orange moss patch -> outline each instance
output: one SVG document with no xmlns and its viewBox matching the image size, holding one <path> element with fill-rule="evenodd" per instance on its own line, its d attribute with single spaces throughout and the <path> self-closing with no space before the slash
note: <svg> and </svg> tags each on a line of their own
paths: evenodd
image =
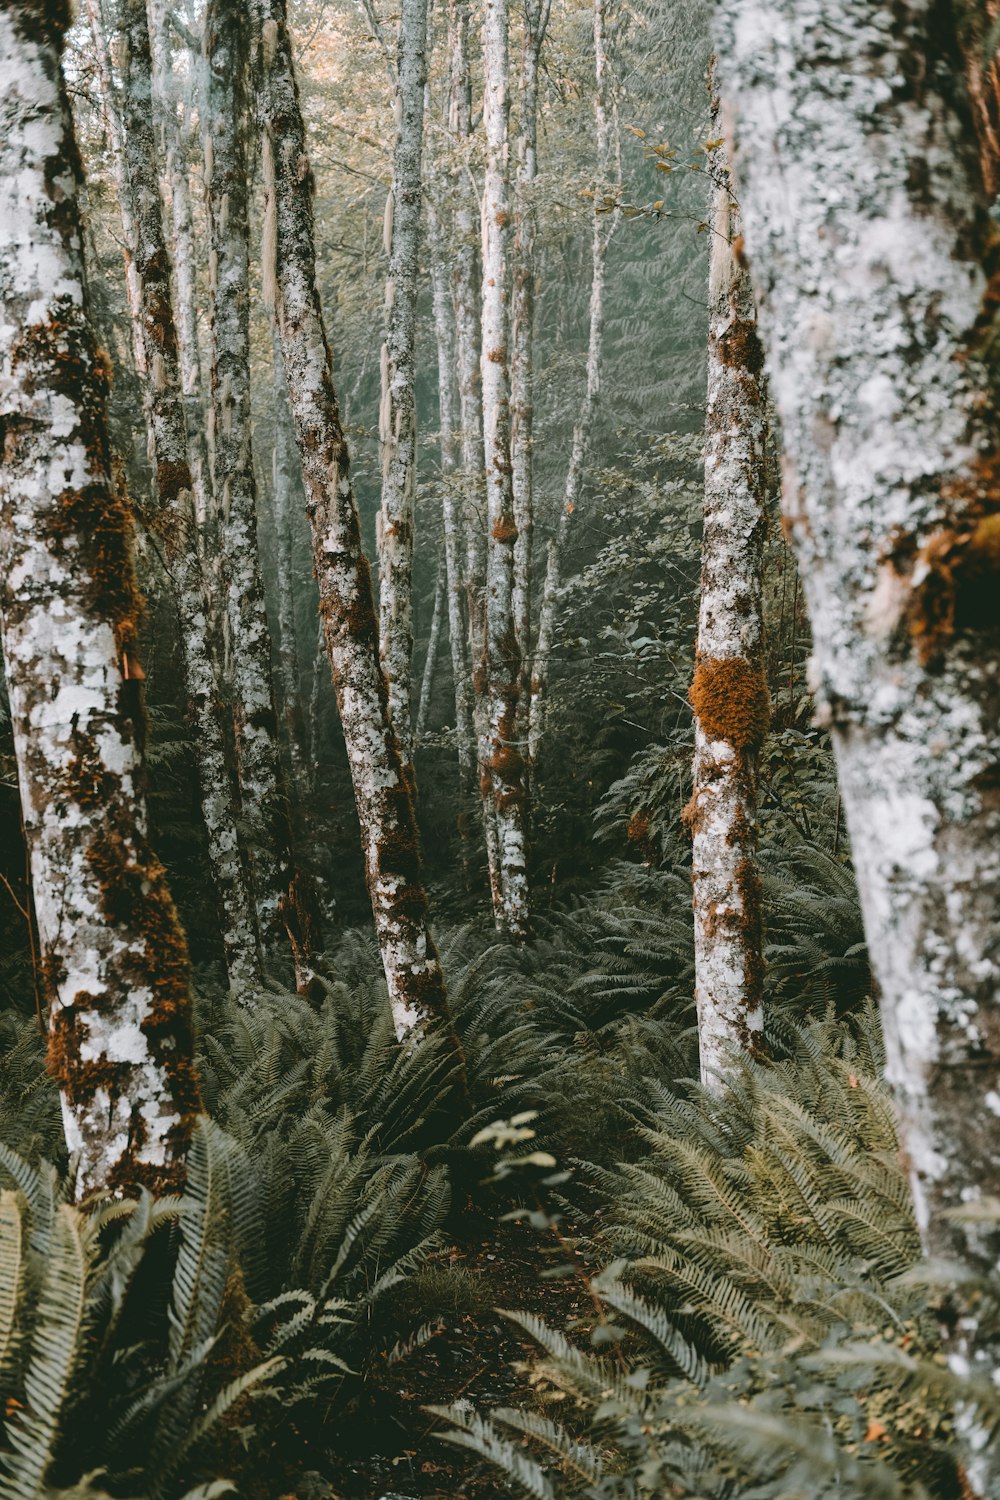
<svg viewBox="0 0 1000 1500">
<path fill-rule="evenodd" d="M 743 657 L 701 658 L 696 665 L 689 696 L 702 731 L 709 740 L 725 740 L 740 752 L 758 747 L 766 734 L 770 718 L 770 702 L 766 678 L 761 666 Z"/>
<path fill-rule="evenodd" d="M 499 543 L 513 542 L 518 537 L 518 528 L 512 519 L 508 517 L 500 517 L 494 524 L 491 532 L 493 539 Z"/>
<path fill-rule="evenodd" d="M 922 663 L 930 663 L 956 634 L 1000 626 L 1000 452 L 978 461 L 969 476 L 946 486 L 942 495 L 961 512 L 953 525 L 938 528 L 915 555 L 899 567 L 903 547 L 897 548 L 894 564 L 900 572 L 908 571 L 915 582 L 906 619 Z"/>
<path fill-rule="evenodd" d="M 764 351 L 758 335 L 756 322 L 750 320 L 735 319 L 717 340 L 716 347 L 720 359 L 727 366 L 745 370 L 753 376 L 759 375 L 764 366 Z"/>
<path fill-rule="evenodd" d="M 504 364 L 507 358 L 507 350 L 506 346 L 499 346 L 487 352 L 487 361 L 497 364 Z"/>
</svg>

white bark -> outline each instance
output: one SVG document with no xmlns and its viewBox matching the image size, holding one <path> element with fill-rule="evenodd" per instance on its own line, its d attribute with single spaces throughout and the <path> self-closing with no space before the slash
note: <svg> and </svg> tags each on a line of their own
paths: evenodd
<svg viewBox="0 0 1000 1500">
<path fill-rule="evenodd" d="M 119 0 L 116 17 L 123 76 L 121 89 L 115 90 L 108 70 L 104 74 L 109 116 L 117 121 L 114 161 L 127 263 L 134 291 L 134 334 L 145 372 L 143 391 L 149 449 L 155 472 L 156 511 L 150 522 L 176 599 L 187 697 L 193 723 L 208 852 L 219 903 L 222 938 L 230 984 L 241 993 L 262 981 L 256 914 L 237 839 L 237 808 L 226 759 L 212 637 L 212 615 L 205 598 L 197 548 L 194 491 L 180 383 L 169 277 L 169 260 L 163 230 L 151 105 L 151 63 L 146 15 L 143 0 Z M 98 58 L 107 54 L 100 8 L 91 0 L 90 19 Z"/>
<path fill-rule="evenodd" d="M 272 940 L 282 931 L 280 908 L 294 879 L 290 864 L 287 806 L 279 761 L 271 665 L 271 646 L 257 536 L 257 497 L 252 445 L 249 313 L 249 199 L 246 162 L 248 37 L 246 13 L 226 0 L 210 0 L 205 19 L 205 50 L 208 78 L 204 120 L 210 253 L 211 334 L 214 435 L 213 488 L 220 510 L 223 573 L 230 644 L 229 659 L 237 769 L 242 818 L 261 933 Z"/>
<path fill-rule="evenodd" d="M 307 498 L 324 629 L 359 814 L 368 888 L 398 1038 L 419 1033 L 432 1023 L 450 1028 L 444 980 L 429 924 L 411 790 L 389 711 L 387 686 L 379 663 L 377 623 L 369 568 L 361 545 L 360 524 L 351 484 L 348 455 L 332 380 L 332 359 L 323 321 L 316 280 L 312 183 L 283 0 L 254 0 L 260 121 L 263 131 L 266 213 L 273 215 L 275 312 Z"/>
<path fill-rule="evenodd" d="M 528 763 L 535 764 L 541 751 L 547 705 L 550 664 L 562 577 L 563 559 L 572 519 L 579 505 L 585 475 L 592 429 L 599 405 L 603 356 L 604 294 L 608 246 L 617 224 L 617 215 L 598 215 L 597 209 L 612 166 L 607 111 L 607 63 L 604 0 L 595 0 L 593 16 L 595 52 L 595 130 L 597 161 L 593 193 L 594 211 L 592 225 L 592 273 L 585 392 L 574 428 L 561 510 L 547 547 L 546 566 L 529 688 L 528 725 Z"/>
<path fill-rule="evenodd" d="M 487 518 L 485 632 L 483 652 L 485 715 L 480 728 L 479 757 L 481 778 L 489 790 L 496 833 L 500 904 L 494 913 L 498 926 L 514 937 L 526 937 L 530 920 L 525 827 L 526 806 L 524 757 L 519 739 L 518 705 L 522 661 L 513 617 L 514 548 L 517 532 L 514 516 L 510 434 L 508 251 L 511 219 L 508 173 L 508 0 L 486 0 L 482 33 L 486 162 L 482 209 L 483 276 L 481 373 Z"/>
<path fill-rule="evenodd" d="M 199 1092 L 193 1065 L 187 952 L 162 868 L 148 843 L 141 751 L 142 709 L 136 681 L 135 641 L 140 609 L 132 563 L 130 508 L 112 482 L 106 424 L 107 359 L 96 349 L 88 318 L 78 203 L 78 161 L 61 73 L 62 27 L 54 12 L 12 2 L 0 11 L 0 400 L 4 447 L 0 479 L 0 616 L 23 815 L 50 1013 L 49 1065 L 60 1087 L 68 1150 L 79 1153 L 78 1193 L 178 1188 Z"/>
<path fill-rule="evenodd" d="M 421 169 L 426 62 L 427 0 L 402 0 L 397 57 L 396 134 L 390 195 L 386 216 L 389 262 L 385 301 L 385 332 L 381 359 L 382 391 L 380 418 L 382 485 L 378 529 L 380 576 L 380 657 L 388 684 L 390 709 L 406 766 L 412 759 L 410 707 L 413 651 L 412 582 L 414 500 L 416 480 L 416 310 L 421 212 Z"/>
<path fill-rule="evenodd" d="M 784 510 L 799 560 L 815 643 L 811 671 L 819 718 L 832 730 L 872 961 L 881 993 L 890 1078 L 896 1094 L 921 1228 L 930 1248 L 960 1253 L 996 1277 L 997 1242 L 946 1218 L 948 1211 L 982 1195 L 1000 1196 L 1000 971 L 995 928 L 1000 882 L 1000 804 L 997 797 L 1000 656 L 996 638 L 1000 450 L 995 389 L 996 355 L 985 340 L 993 313 L 982 263 L 988 249 L 980 171 L 945 12 L 919 0 L 902 7 L 810 0 L 722 0 L 717 45 L 724 104 L 732 114 L 733 155 L 770 379 L 784 438 Z M 998 1350 L 980 1344 L 976 1308 L 966 1305 L 958 1334 L 973 1365 L 998 1374 Z M 1000 1483 L 1000 1459 L 980 1454 L 977 1485 Z"/>
<path fill-rule="evenodd" d="M 732 195 L 724 149 L 716 148 L 708 161 L 713 183 L 710 257 L 704 520 L 696 670 L 691 692 L 696 717 L 693 792 L 685 817 L 691 832 L 696 991 L 701 1078 L 708 1087 L 719 1088 L 739 1056 L 757 1052 L 763 1032 L 760 881 L 756 862 L 759 747 L 767 726 L 768 696 L 763 661 L 762 574 L 766 511 L 765 475 L 766 399 L 750 277 L 733 249 L 741 234 L 738 209 Z M 717 105 L 711 135 L 717 136 Z"/>
</svg>

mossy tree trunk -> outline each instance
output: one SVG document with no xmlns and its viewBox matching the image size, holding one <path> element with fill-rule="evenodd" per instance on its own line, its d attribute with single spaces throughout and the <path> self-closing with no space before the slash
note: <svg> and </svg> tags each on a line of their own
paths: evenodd
<svg viewBox="0 0 1000 1500">
<path fill-rule="evenodd" d="M 792 0 L 721 0 L 717 30 L 720 80 L 772 393 L 783 428 L 783 507 L 803 580 L 814 642 L 811 673 L 819 718 L 832 733 L 873 968 L 879 985 L 888 1057 L 921 1229 L 931 1251 L 961 1258 L 997 1283 L 1000 1233 L 951 1216 L 975 1199 L 1000 1196 L 1000 961 L 995 940 L 1000 871 L 1000 638 L 1000 442 L 996 246 L 951 8 L 834 3 L 819 8 Z M 999 1377 L 1000 1349 L 981 1328 L 982 1302 L 956 1289 L 955 1367 Z M 965 1432 L 972 1484 L 983 1494 L 1000 1486 L 1000 1447 Z"/>
<path fill-rule="evenodd" d="M 416 478 L 416 314 L 421 216 L 423 123 L 426 68 L 427 0 L 402 0 L 397 53 L 395 114 L 397 123 L 391 184 L 385 217 L 386 245 L 389 262 L 385 299 L 385 327 L 381 358 L 380 436 L 382 480 L 378 530 L 380 581 L 380 655 L 389 690 L 390 710 L 408 774 L 412 757 L 411 702 L 413 639 L 412 606 L 413 525 Z"/>
<path fill-rule="evenodd" d="M 102 79 L 109 116 L 116 121 L 114 163 L 128 272 L 133 288 L 134 334 L 142 365 L 145 414 L 155 482 L 155 513 L 150 521 L 176 601 L 187 698 L 193 725 L 204 821 L 230 985 L 242 993 L 262 982 L 259 932 L 250 882 L 237 837 L 238 807 L 227 761 L 212 609 L 207 599 L 199 559 L 196 513 L 208 508 L 194 499 L 196 479 L 191 470 L 170 285 L 170 261 L 164 233 L 157 170 L 158 160 L 152 113 L 151 54 L 144 0 L 117 0 L 113 18 L 121 76 L 116 88 L 107 65 L 106 37 L 97 0 L 89 0 L 96 55 L 103 60 Z"/>
<path fill-rule="evenodd" d="M 615 210 L 604 213 L 603 198 L 610 188 L 612 200 L 617 200 L 620 175 L 616 137 L 613 144 L 607 109 L 607 54 L 604 0 L 594 0 L 593 27 L 595 54 L 595 90 L 594 99 L 597 164 L 593 185 L 592 267 L 585 391 L 574 427 L 562 505 L 546 549 L 546 564 L 529 685 L 528 724 L 528 757 L 533 766 L 541 753 L 548 702 L 549 678 L 565 552 L 574 516 L 580 504 L 593 427 L 599 406 L 603 357 L 604 301 L 608 247 L 618 222 Z"/>
<path fill-rule="evenodd" d="M 81 174 L 61 71 L 62 45 L 69 7 L 10 3 L 0 11 L 0 87 L 5 105 L 0 143 L 0 417 L 4 458 L 0 471 L 0 618 L 24 823 L 49 1005 L 49 1064 L 59 1086 L 68 1149 L 79 1154 L 78 1193 L 177 1188 L 200 1098 L 193 1062 L 187 951 L 162 868 L 149 844 L 143 785 L 141 692 L 135 674 L 140 602 L 132 566 L 130 508 L 112 480 L 106 422 L 107 358 L 96 347 L 88 317 L 77 194 Z"/>
<path fill-rule="evenodd" d="M 481 376 L 486 484 L 486 590 L 481 692 L 484 701 L 479 744 L 480 775 L 492 803 L 499 881 L 499 904 L 493 908 L 498 927 L 512 937 L 526 938 L 531 921 L 527 871 L 525 760 L 519 738 L 518 706 L 521 681 L 521 654 L 513 615 L 516 527 L 511 464 L 509 251 L 511 214 L 508 157 L 509 97 L 509 15 L 506 0 L 486 0 L 482 32 L 486 162 L 482 209 L 483 264 Z"/>
<path fill-rule="evenodd" d="M 257 535 L 257 494 L 252 443 L 249 307 L 249 199 L 247 169 L 249 30 L 246 9 L 227 0 L 210 0 L 205 17 L 206 94 L 203 125 L 208 218 L 213 452 L 213 486 L 218 507 L 229 644 L 226 657 L 233 714 L 235 753 L 242 819 L 260 929 L 266 939 L 282 937 L 282 915 L 297 877 L 292 868 L 287 803 L 279 759 L 271 661 L 271 645 Z"/>
<path fill-rule="evenodd" d="M 367 882 L 397 1035 L 401 1038 L 435 1024 L 449 1024 L 444 979 L 430 928 L 411 789 L 390 716 L 387 687 L 379 659 L 378 629 L 369 566 L 363 551 L 347 453 L 332 377 L 332 359 L 323 321 L 316 278 L 312 179 L 283 0 L 254 0 L 256 58 L 265 196 L 265 253 L 274 256 L 264 275 L 272 291 L 286 380 L 302 465 L 325 636 L 351 770 L 363 844 Z"/>
<path fill-rule="evenodd" d="M 768 696 L 763 657 L 762 574 L 766 511 L 765 452 L 767 403 L 750 276 L 739 258 L 740 224 L 723 147 L 716 147 L 708 159 L 713 199 L 710 227 L 709 325 L 703 537 L 696 668 L 691 693 L 695 714 L 693 792 L 685 817 L 691 832 L 696 997 L 702 1083 L 717 1089 L 737 1057 L 757 1052 L 763 1028 L 760 882 L 756 862 L 759 753 L 768 718 Z M 718 102 L 714 99 L 712 138 L 718 136 Z"/>
</svg>

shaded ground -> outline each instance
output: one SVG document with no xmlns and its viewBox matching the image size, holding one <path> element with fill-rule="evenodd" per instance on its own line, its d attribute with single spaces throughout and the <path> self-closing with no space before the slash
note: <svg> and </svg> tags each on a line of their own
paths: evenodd
<svg viewBox="0 0 1000 1500">
<path fill-rule="evenodd" d="M 497 1307 L 532 1312 L 561 1330 L 573 1319 L 585 1320 L 593 1305 L 581 1275 L 544 1277 L 544 1271 L 572 1260 L 572 1253 L 524 1224 L 500 1224 L 471 1214 L 463 1242 L 439 1253 L 407 1291 L 413 1297 L 425 1295 L 425 1307 L 412 1306 L 427 1341 L 414 1348 L 412 1338 L 383 1357 L 367 1378 L 359 1409 L 353 1411 L 337 1444 L 341 1459 L 333 1493 L 340 1500 L 377 1500 L 381 1497 L 417 1497 L 421 1500 L 498 1500 L 511 1494 L 496 1471 L 467 1450 L 443 1441 L 437 1435 L 447 1424 L 424 1409 L 465 1399 L 481 1410 L 508 1405 L 530 1405 L 534 1399 L 524 1365 L 538 1349 L 519 1328 L 497 1314 Z"/>
</svg>

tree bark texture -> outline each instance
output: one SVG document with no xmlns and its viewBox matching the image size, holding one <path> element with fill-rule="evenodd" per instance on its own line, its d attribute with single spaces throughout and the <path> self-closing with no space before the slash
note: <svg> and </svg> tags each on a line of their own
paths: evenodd
<svg viewBox="0 0 1000 1500">
<path fill-rule="evenodd" d="M 67 1146 L 80 1157 L 77 1193 L 177 1188 L 200 1096 L 193 1060 L 187 950 L 162 867 L 148 842 L 141 748 L 143 728 L 135 656 L 140 607 L 132 560 L 130 507 L 112 482 L 106 422 L 107 356 L 96 348 L 88 317 L 77 195 L 81 173 L 60 69 L 69 7 L 11 3 L 0 11 L 0 394 L 4 460 L 0 472 L 0 616 L 25 831 L 49 1001 L 49 1065 L 60 1089 Z"/>
<path fill-rule="evenodd" d="M 222 938 L 230 984 L 241 992 L 262 982 L 258 929 L 251 890 L 237 838 L 238 809 L 226 757 L 210 608 L 206 601 L 198 554 L 194 498 L 170 287 L 170 262 L 163 230 L 151 98 L 151 60 L 144 0 L 119 0 L 114 16 L 122 83 L 108 100 L 109 112 L 117 116 L 120 147 L 115 162 L 125 247 L 138 297 L 136 331 L 146 373 L 143 384 L 150 453 L 154 466 L 156 511 L 151 523 L 176 599 L 187 696 L 193 724 L 201 790 L 201 804 L 213 877 L 220 908 Z M 91 1 L 92 32 L 99 55 L 106 48 L 100 9 Z"/>
<path fill-rule="evenodd" d="M 585 392 L 573 432 L 562 506 L 547 547 L 546 565 L 529 687 L 528 726 L 528 763 L 535 764 L 541 751 L 548 700 L 549 675 L 565 549 L 573 517 L 580 503 L 593 425 L 600 400 L 604 319 L 604 294 L 608 246 L 617 225 L 617 216 L 598 214 L 597 209 L 611 166 L 610 134 L 607 113 L 607 61 L 604 0 L 595 0 L 593 18 L 595 53 L 595 131 L 597 158 L 593 197 L 592 246 L 592 274 Z"/>
<path fill-rule="evenodd" d="M 210 245 L 209 258 L 214 436 L 213 485 L 220 516 L 223 572 L 230 648 L 228 658 L 242 822 L 261 934 L 274 940 L 281 930 L 280 909 L 292 882 L 287 806 L 279 759 L 273 691 L 271 647 L 257 537 L 257 491 L 252 448 L 249 313 L 249 198 L 247 172 L 249 30 L 245 9 L 226 0 L 211 0 L 205 16 L 204 41 L 207 71 L 204 136 Z"/>
<path fill-rule="evenodd" d="M 742 234 L 723 147 L 716 147 L 709 158 L 713 200 L 710 250 L 708 375 L 701 585 L 695 672 L 690 694 L 695 711 L 693 790 L 685 818 L 691 832 L 696 994 L 702 1083 L 717 1089 L 725 1080 L 736 1057 L 757 1052 L 763 1029 L 761 897 L 756 855 L 759 752 L 770 714 L 763 652 L 762 575 L 766 514 L 765 450 L 766 404 L 762 354 L 749 275 L 734 249 Z M 716 100 L 711 137 L 718 136 L 718 105 Z"/>
<path fill-rule="evenodd" d="M 517 531 L 514 547 L 513 587 L 513 617 L 522 663 L 522 676 L 530 656 L 531 610 L 531 566 L 534 516 L 533 493 L 533 348 L 534 330 L 536 212 L 538 78 L 540 54 L 548 24 L 551 0 L 527 0 L 520 80 L 516 174 L 515 178 L 511 379 L 511 450 L 514 521 Z M 522 682 L 522 701 L 527 683 Z M 526 704 L 521 702 L 522 719 Z"/>
<path fill-rule="evenodd" d="M 499 927 L 520 939 L 529 933 L 530 911 L 527 873 L 525 762 L 519 738 L 518 707 L 522 662 L 513 613 L 514 555 L 517 529 L 514 517 L 510 428 L 508 256 L 511 217 L 508 174 L 509 70 L 507 0 L 486 0 L 482 36 L 484 76 L 484 117 L 487 156 L 482 207 L 483 276 L 481 373 L 487 506 L 485 631 L 482 658 L 482 694 L 486 707 L 480 734 L 479 760 L 482 783 L 491 800 L 496 833 L 500 903 L 495 915 Z"/>
<path fill-rule="evenodd" d="M 272 282 L 286 379 L 302 464 L 326 642 L 349 759 L 362 835 L 367 881 L 396 1030 L 400 1038 L 435 1021 L 448 1024 L 447 1000 L 442 972 L 429 924 L 411 790 L 389 713 L 387 688 L 378 655 L 378 632 L 369 566 L 363 552 L 347 454 L 332 377 L 332 358 L 324 326 L 316 279 L 313 218 L 313 187 L 283 0 L 255 0 L 260 121 L 263 133 L 265 217 L 272 216 L 274 265 L 264 273 Z"/>
<path fill-rule="evenodd" d="M 389 265 L 385 301 L 385 331 L 381 359 L 380 433 L 382 480 L 378 530 L 380 574 L 380 657 L 388 685 L 390 710 L 406 767 L 412 760 L 411 700 L 413 641 L 412 606 L 413 525 L 416 478 L 416 316 L 421 215 L 423 118 L 426 70 L 427 0 L 402 0 L 397 54 L 396 133 L 390 194 L 386 222 Z"/>
<path fill-rule="evenodd" d="M 415 734 L 417 741 L 426 732 L 439 652 L 442 626 L 445 612 L 444 603 L 446 591 L 446 572 L 439 562 L 436 576 L 431 621 L 418 704 L 418 710 L 415 727 Z"/>
<path fill-rule="evenodd" d="M 832 732 L 872 961 L 881 994 L 890 1080 L 895 1090 L 921 1230 L 932 1251 L 956 1253 L 996 1277 L 999 1239 L 948 1217 L 950 1210 L 982 1195 L 1000 1196 L 1000 967 L 995 928 L 1000 882 L 1000 668 L 996 603 L 1000 581 L 1000 431 L 997 398 L 997 278 L 977 150 L 950 9 L 916 1 L 899 7 L 792 0 L 722 0 L 717 31 L 720 74 L 771 386 L 783 430 L 783 511 L 798 557 L 815 642 L 810 673 L 820 719 Z M 962 1311 L 955 1358 L 997 1375 L 1000 1351 L 981 1344 L 975 1305 Z M 1000 1486 L 1000 1454 L 980 1453 L 973 1483 Z"/>
</svg>

